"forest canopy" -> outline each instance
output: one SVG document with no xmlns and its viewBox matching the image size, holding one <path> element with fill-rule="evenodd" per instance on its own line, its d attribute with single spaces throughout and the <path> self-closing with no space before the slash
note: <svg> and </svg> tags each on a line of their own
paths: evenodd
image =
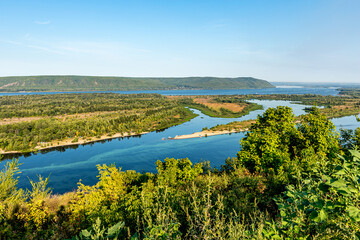
<svg viewBox="0 0 360 240">
<path fill-rule="evenodd" d="M 134 171 L 123 171 L 114 165 L 98 165 L 99 180 L 93 187 L 79 183 L 77 191 L 59 195 L 51 195 L 51 189 L 46 187 L 48 179 L 40 177 L 38 181 L 31 181 L 32 189 L 26 190 L 17 188 L 17 179 L 21 167 L 17 160 L 8 163 L 0 173 L 0 237 L 14 239 L 187 239 L 358 239 L 360 235 L 360 152 L 351 149 L 359 147 L 354 140 L 351 144 L 342 144 L 342 140 L 332 123 L 315 108 L 296 122 L 291 109 L 287 107 L 268 108 L 263 115 L 258 117 L 241 143 L 241 148 L 236 158 L 228 159 L 220 169 L 212 168 L 208 162 L 194 164 L 188 159 L 176 159 L 170 158 L 156 162 L 157 173 L 138 173 Z M 359 136 L 352 135 L 348 138 L 353 140 Z"/>
<path fill-rule="evenodd" d="M 123 77 L 111 77 L 89 76 L 61 76 L 51 75 L 49 76 L 26 76 L 0 77 L 0 91 L 5 92 L 30 91 L 110 91 L 133 90 L 154 90 L 189 89 L 247 89 L 270 88 L 275 87 L 267 81 L 250 77 L 227 78 L 207 77 L 195 77 L 173 78 L 145 78 Z"/>
<path fill-rule="evenodd" d="M 68 145 L 74 143 L 83 143 L 116 135 L 121 136 L 126 136 L 145 133 L 170 127 L 187 121 L 196 116 L 190 110 L 165 97 L 158 94 L 135 94 L 125 95 L 112 93 L 78 94 L 32 95 L 4 96 L 0 97 L 0 149 L 4 152 L 25 152 L 55 146 Z"/>
</svg>

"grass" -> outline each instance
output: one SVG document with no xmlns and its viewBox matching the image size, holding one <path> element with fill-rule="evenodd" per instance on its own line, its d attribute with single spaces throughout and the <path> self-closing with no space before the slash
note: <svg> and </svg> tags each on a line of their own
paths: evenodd
<svg viewBox="0 0 360 240">
<path fill-rule="evenodd" d="M 202 112 L 202 113 L 211 117 L 224 118 L 238 118 L 246 115 L 255 110 L 263 109 L 264 108 L 260 105 L 254 103 L 250 103 L 246 106 L 244 108 L 241 112 L 234 112 L 228 109 L 222 108 L 222 107 L 218 110 L 216 110 L 207 106 L 203 104 L 197 103 L 186 103 L 188 104 L 183 104 L 187 107 L 193 108 L 198 110 Z"/>
</svg>

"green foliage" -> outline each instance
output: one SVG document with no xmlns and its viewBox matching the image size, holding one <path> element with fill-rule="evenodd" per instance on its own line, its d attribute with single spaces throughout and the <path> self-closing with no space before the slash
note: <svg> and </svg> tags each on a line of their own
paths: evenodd
<svg viewBox="0 0 360 240">
<path fill-rule="evenodd" d="M 240 131 L 238 132 L 243 131 L 249 129 L 249 127 L 256 121 L 252 120 L 245 120 L 243 121 L 237 121 L 231 122 L 227 124 L 219 124 L 211 128 L 211 130 L 216 131 L 222 131 L 226 130 L 231 131 L 231 130 Z"/>
<path fill-rule="evenodd" d="M 318 110 L 314 108 L 312 112 L 302 117 L 300 122 L 297 127 L 291 108 L 281 106 L 276 108 L 269 108 L 262 116 L 258 116 L 257 122 L 251 126 L 245 138 L 241 140 L 242 150 L 237 154 L 238 158 L 232 163 L 228 161 L 228 164 L 244 166 L 252 172 L 264 173 L 268 177 L 272 178 L 275 184 L 287 184 L 295 181 L 300 178 L 320 162 L 328 158 L 330 161 L 335 158 L 335 154 L 339 152 L 338 136 L 333 125 L 324 115 L 320 114 Z"/>
<path fill-rule="evenodd" d="M 323 239 L 328 239 L 332 238 L 339 239 L 356 239 L 360 237 L 360 227 L 359 229 L 360 216 L 360 152 L 351 150 L 349 156 L 339 156 L 341 163 L 337 164 L 332 164 L 320 165 L 314 169 L 309 178 L 303 179 L 295 186 L 289 184 L 283 198 L 277 198 L 279 208 L 281 215 L 281 223 L 279 227 L 284 235 L 293 238 L 306 238 L 310 236 Z"/>
<path fill-rule="evenodd" d="M 80 182 L 76 192 L 53 196 L 46 186 L 48 179 L 39 178 L 38 182 L 31 181 L 32 189 L 25 192 L 16 188 L 18 168 L 18 161 L 10 162 L 0 173 L 0 239 L 94 239 L 360 239 L 360 153 L 354 150 L 346 151 L 340 148 L 337 135 L 332 124 L 316 109 L 311 109 L 310 114 L 302 117 L 298 125 L 290 108 L 279 107 L 266 111 L 250 129 L 246 139 L 241 142 L 243 147 L 237 158 L 229 159 L 221 171 L 211 168 L 207 162 L 194 164 L 188 159 L 176 159 L 170 158 L 156 162 L 157 173 L 137 173 L 133 171 L 123 171 L 114 165 L 98 165 L 98 182 L 92 186 L 86 186 Z"/>
<path fill-rule="evenodd" d="M 347 96 L 349 96 L 349 95 L 353 97 L 358 98 L 360 97 L 360 88 L 355 88 L 355 87 L 353 88 L 342 88 L 341 87 L 340 92 L 339 94 Z"/>
<path fill-rule="evenodd" d="M 312 148 L 319 157 L 328 157 L 331 161 L 339 151 L 338 133 L 335 131 L 335 127 L 332 122 L 328 120 L 324 114 L 320 114 L 319 110 L 314 107 L 312 113 L 303 116 L 299 125 L 298 129 L 302 134 L 302 138 L 305 139 L 302 147 L 307 149 Z"/>
<path fill-rule="evenodd" d="M 31 121 L 23 121 L 0 125 L 0 149 L 7 151 L 16 151 L 25 152 L 52 146 L 60 141 L 70 139 L 69 143 L 75 143 L 80 140 L 89 138 L 93 140 L 104 135 L 111 136 L 116 133 L 121 133 L 138 134 L 166 128 L 187 121 L 195 116 L 190 110 L 180 106 L 167 98 L 156 94 L 137 94 L 131 95 L 109 94 L 62 94 L 60 95 L 43 95 L 21 96 L 12 96 L 0 97 L 0 102 L 5 103 L 1 108 L 0 115 L 8 117 L 18 116 L 31 117 L 37 116 L 39 119 L 36 118 Z M 76 115 L 81 113 L 86 115 Z"/>
<path fill-rule="evenodd" d="M 340 142 L 345 149 L 351 149 L 355 148 L 359 149 L 360 147 L 360 128 L 358 128 L 354 130 L 350 129 L 340 129 L 340 133 L 341 139 L 340 137 Z"/>
<path fill-rule="evenodd" d="M 11 202 L 15 202 L 22 199 L 24 193 L 21 189 L 17 189 L 17 185 L 19 176 L 14 177 L 20 173 L 19 166 L 22 165 L 18 162 L 18 158 L 17 160 L 7 162 L 4 169 L 0 172 L 0 203 L 4 201 Z"/>
<path fill-rule="evenodd" d="M 241 96 L 225 95 L 220 96 L 212 97 L 207 96 L 207 97 L 211 103 L 235 103 L 244 108 L 241 111 L 237 112 L 232 111 L 228 109 L 222 108 L 218 110 L 210 107 L 205 104 L 195 102 L 192 97 L 183 97 L 178 100 L 179 104 L 196 109 L 200 111 L 204 114 L 212 117 L 231 118 L 236 118 L 247 115 L 252 111 L 262 109 L 264 108 L 262 106 L 254 103 L 250 103 L 243 100 Z"/>
<path fill-rule="evenodd" d="M 51 190 L 47 188 L 48 178 L 44 179 L 39 175 L 39 181 L 37 182 L 30 180 L 32 186 L 32 190 L 27 192 L 29 197 L 27 204 L 27 212 L 20 213 L 18 216 L 20 220 L 26 221 L 25 226 L 27 229 L 32 230 L 35 228 L 41 228 L 49 219 L 49 208 L 44 205 L 45 199 L 49 197 L 51 193 Z"/>
<path fill-rule="evenodd" d="M 66 114 L 67 115 L 85 113 L 108 112 L 121 111 L 121 112 L 133 110 L 155 110 L 151 109 L 161 106 L 173 106 L 172 102 L 167 100 L 167 98 L 158 94 L 127 94 L 105 93 L 73 93 L 69 94 L 20 95 L 0 96 L 0 118 L 24 117 L 47 116 L 57 116 Z"/>
<path fill-rule="evenodd" d="M 130 184 L 139 179 L 140 174 L 131 171 L 123 172 L 114 166 L 98 165 L 99 175 L 99 182 L 93 186 L 87 186 L 81 183 L 79 183 L 76 200 L 70 206 L 73 217 L 73 221 L 77 221 L 78 218 L 83 218 L 83 224 L 89 224 L 99 217 L 105 224 L 113 224 L 119 221 L 131 221 L 131 214 L 126 216 L 120 212 L 125 212 L 129 209 L 136 209 L 138 206 L 137 200 L 131 204 L 127 201 L 132 201 L 132 194 L 137 195 L 137 187 Z"/>
<path fill-rule="evenodd" d="M 101 222 L 100 218 L 97 218 L 95 222 L 92 226 L 92 228 L 89 232 L 87 229 L 81 231 L 78 237 L 75 237 L 76 240 L 100 240 L 104 239 L 109 240 L 107 239 L 112 239 L 116 240 L 120 233 L 123 229 L 125 224 L 124 222 L 120 222 L 106 229 L 103 227 L 101 227 Z"/>
<path fill-rule="evenodd" d="M 15 215 L 19 208 L 21 204 L 23 204 L 26 198 L 26 196 L 23 190 L 17 188 L 18 176 L 16 178 L 15 176 L 20 173 L 19 167 L 20 165 L 17 159 L 6 164 L 4 169 L 0 173 L 0 233 L 0 238 L 2 238 L 2 235 L 7 234 L 11 236 L 11 233 L 14 228 L 13 224 L 16 219 Z"/>
<path fill-rule="evenodd" d="M 238 89 L 261 88 L 270 88 L 275 87 L 267 81 L 249 77 L 227 78 L 205 77 L 168 78 L 142 78 L 120 77 L 81 76 L 20 76 L 18 77 L 0 77 L 0 86 L 2 86 L 1 90 L 9 92 L 10 91 L 102 91 L 107 90 L 111 91 L 118 90 L 150 90 L 157 89 L 161 90 L 176 89 Z"/>
<path fill-rule="evenodd" d="M 256 94 L 242 95 L 236 97 L 239 99 L 246 100 L 255 99 L 278 100 L 283 100 L 290 101 L 296 104 L 314 105 L 321 106 L 320 112 L 324 114 L 329 118 L 336 118 L 345 116 L 356 115 L 360 114 L 359 90 L 351 89 L 355 92 L 350 91 L 346 91 L 340 90 L 340 94 L 335 96 L 331 95 L 302 94 L 278 94 L 260 95 Z M 303 110 L 311 112 L 311 107 L 307 107 Z"/>
<path fill-rule="evenodd" d="M 183 159 L 177 160 L 172 158 L 172 159 L 167 158 L 164 162 L 158 161 L 156 162 L 158 173 L 157 178 L 157 182 L 161 185 L 173 186 L 180 184 L 184 184 L 188 182 L 192 182 L 198 175 L 202 173 L 203 169 L 202 168 L 202 164 L 195 164 L 193 167 L 190 160 L 186 158 L 187 159 Z"/>
</svg>

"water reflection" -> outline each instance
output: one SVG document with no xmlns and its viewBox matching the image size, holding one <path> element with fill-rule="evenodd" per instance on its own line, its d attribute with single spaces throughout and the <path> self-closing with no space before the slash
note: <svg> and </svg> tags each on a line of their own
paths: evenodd
<svg viewBox="0 0 360 240">
<path fill-rule="evenodd" d="M 39 153 L 44 154 L 55 151 L 60 152 L 65 152 L 66 150 L 79 148 L 79 146 L 91 146 L 99 143 L 103 144 L 111 141 L 116 140 L 120 141 L 124 139 L 137 138 L 141 138 L 142 134 L 137 134 L 139 135 L 135 135 L 120 137 L 111 138 L 107 139 L 103 139 L 95 140 L 93 141 L 80 144 L 73 144 L 62 146 L 56 146 L 43 149 L 34 152 L 20 153 L 12 153 L 1 155 L 3 156 L 2 160 L 7 160 L 15 158 L 23 157 L 26 158 L 39 154 Z M 162 129 L 160 130 L 155 131 L 157 132 L 162 132 L 166 130 L 167 129 Z"/>
<path fill-rule="evenodd" d="M 291 103 L 287 101 L 253 100 L 250 102 L 255 102 L 264 106 L 264 110 L 256 110 L 247 115 L 240 118 L 214 118 L 207 116 L 196 110 L 192 110 L 199 116 L 183 124 L 140 136 L 120 138 L 89 143 L 84 145 L 74 145 L 49 149 L 37 153 L 19 157 L 22 173 L 19 179 L 19 187 L 30 188 L 29 179 L 36 179 L 38 175 L 47 176 L 51 173 L 49 186 L 53 188 L 53 193 L 61 193 L 72 190 L 77 187 L 77 184 L 80 178 L 84 184 L 94 184 L 97 180 L 98 173 L 96 165 L 101 164 L 110 164 L 114 163 L 123 170 L 135 170 L 139 172 L 156 172 L 155 163 L 158 160 L 162 160 L 167 157 L 184 158 L 188 157 L 193 162 L 200 162 L 206 160 L 210 161 L 211 165 L 215 167 L 221 166 L 227 157 L 235 157 L 240 148 L 239 141 L 244 137 L 245 133 L 240 133 L 228 135 L 221 135 L 204 138 L 199 138 L 170 141 L 161 140 L 177 135 L 188 134 L 199 131 L 205 127 L 209 128 L 218 124 L 225 124 L 229 122 L 242 120 L 255 119 L 258 114 L 262 114 L 267 108 L 281 105 L 291 107 L 296 115 L 304 114 L 305 105 Z M 356 128 L 360 125 L 353 116 L 333 120 L 336 126 L 341 126 L 352 129 Z M 0 163 L 0 169 L 8 161 L 5 160 Z"/>
</svg>

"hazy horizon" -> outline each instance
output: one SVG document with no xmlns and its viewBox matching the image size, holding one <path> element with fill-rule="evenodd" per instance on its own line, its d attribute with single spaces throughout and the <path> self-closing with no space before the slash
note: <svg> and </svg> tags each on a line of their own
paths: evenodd
<svg viewBox="0 0 360 240">
<path fill-rule="evenodd" d="M 360 1 L 353 0 L 285 1 L 278 0 L 274 1 L 259 0 L 247 1 L 215 0 L 205 1 L 172 1 L 154 0 L 128 1 L 53 1 L 0 1 L 0 76 L 63 75 L 144 77 L 206 77 L 252 77 L 273 82 L 336 83 L 359 83 L 360 30 L 358 26 L 360 19 Z"/>
</svg>

